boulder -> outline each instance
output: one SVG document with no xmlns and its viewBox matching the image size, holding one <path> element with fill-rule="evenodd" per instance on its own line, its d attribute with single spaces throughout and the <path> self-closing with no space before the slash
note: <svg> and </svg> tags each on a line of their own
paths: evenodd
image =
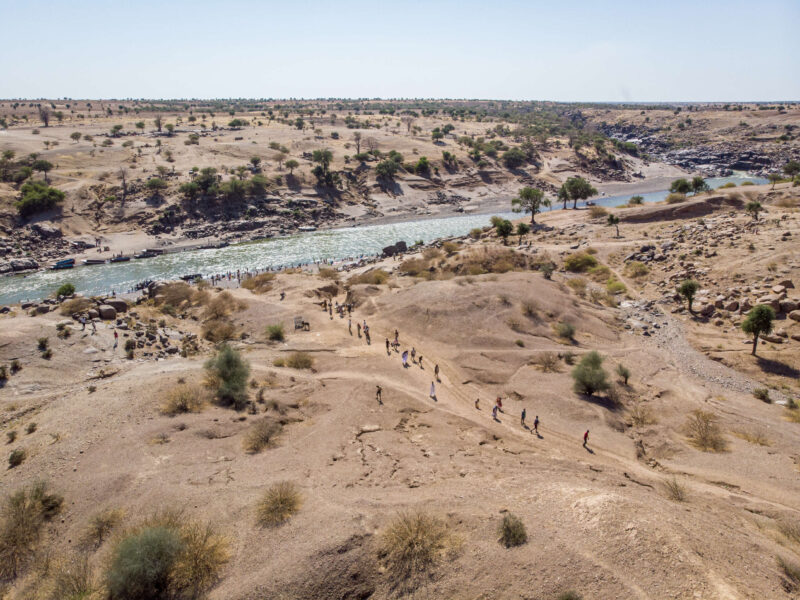
<svg viewBox="0 0 800 600">
<path fill-rule="evenodd" d="M 405 241 L 400 241 L 395 244 L 390 246 L 384 247 L 382 252 L 384 256 L 391 256 L 402 253 L 407 251 L 407 245 Z"/>
<path fill-rule="evenodd" d="M 785 341 L 782 337 L 772 334 L 763 334 L 759 337 L 764 341 L 772 343 L 782 343 Z"/>
<path fill-rule="evenodd" d="M 785 279 L 778 282 L 777 285 L 779 285 L 785 288 L 786 289 L 794 289 L 795 287 L 791 279 Z"/>
<path fill-rule="evenodd" d="M 31 229 L 42 238 L 54 238 L 62 236 L 62 232 L 59 228 L 43 223 L 37 223 L 32 225 L 31 224 Z"/>
<path fill-rule="evenodd" d="M 33 309 L 32 313 L 36 315 L 40 315 L 48 313 L 50 311 L 50 307 L 46 305 L 38 305 Z"/>
<path fill-rule="evenodd" d="M 116 319 L 117 312 L 116 309 L 108 304 L 103 304 L 97 307 L 97 311 L 101 319 L 106 320 L 111 320 Z"/>
<path fill-rule="evenodd" d="M 704 304 L 699 307 L 697 312 L 702 316 L 706 317 L 710 317 L 715 313 L 715 308 L 713 304 Z"/>
<path fill-rule="evenodd" d="M 771 306 L 776 312 L 780 310 L 780 297 L 773 295 L 766 295 L 758 298 L 757 303 Z"/>
<path fill-rule="evenodd" d="M 734 300 L 730 302 L 729 302 L 724 306 L 725 310 L 732 312 L 738 311 L 739 307 L 739 302 Z"/>
<path fill-rule="evenodd" d="M 90 309 L 87 313 L 88 318 L 91 319 L 95 319 L 99 317 L 99 312 L 95 309 Z"/>
<path fill-rule="evenodd" d="M 717 308 L 724 308 L 725 304 L 726 297 L 723 295 L 718 295 L 715 300 L 714 305 Z"/>
<path fill-rule="evenodd" d="M 31 259 L 15 259 L 10 261 L 10 266 L 13 271 L 21 271 L 26 270 L 37 269 L 39 265 L 35 260 Z"/>
<path fill-rule="evenodd" d="M 788 313 L 794 312 L 800 308 L 800 301 L 792 299 L 788 299 L 780 301 L 780 308 L 781 312 Z"/>
<path fill-rule="evenodd" d="M 128 305 L 126 301 L 121 299 L 107 299 L 105 304 L 114 308 L 118 313 L 123 313 L 128 311 Z"/>
<path fill-rule="evenodd" d="M 800 310 L 795 310 L 790 312 L 789 311 L 788 317 L 793 320 L 796 321 L 800 322 Z"/>
</svg>

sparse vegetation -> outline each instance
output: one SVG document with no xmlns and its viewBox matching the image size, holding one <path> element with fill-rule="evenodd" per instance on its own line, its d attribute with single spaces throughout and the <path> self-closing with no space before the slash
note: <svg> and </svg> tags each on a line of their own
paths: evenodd
<svg viewBox="0 0 800 600">
<path fill-rule="evenodd" d="M 311 369 L 314 361 L 310 354 L 303 352 L 294 352 L 289 355 L 286 360 L 286 366 L 290 368 L 299 369 Z"/>
<path fill-rule="evenodd" d="M 606 390 L 610 387 L 607 378 L 607 374 L 602 366 L 604 358 L 596 351 L 591 351 L 583 356 L 578 364 L 573 370 L 571 374 L 574 381 L 573 388 L 576 393 L 589 396 L 593 395 L 596 392 L 601 392 Z"/>
<path fill-rule="evenodd" d="M 12 450 L 9 456 L 8 460 L 9 468 L 15 468 L 23 463 L 27 455 L 25 450 L 20 448 Z"/>
<path fill-rule="evenodd" d="M 256 510 L 257 522 L 263 527 L 275 527 L 286 522 L 299 511 L 302 500 L 299 490 L 293 482 L 284 481 L 272 485 L 267 491 L 257 505 Z"/>
<path fill-rule="evenodd" d="M 276 341 L 280 342 L 285 340 L 284 328 L 281 323 L 278 323 L 267 326 L 266 332 L 267 336 L 270 341 Z"/>
<path fill-rule="evenodd" d="M 113 509 L 109 508 L 95 514 L 90 520 L 84 533 L 83 538 L 85 545 L 91 548 L 99 548 L 108 537 L 113 530 L 120 524 L 124 516 L 124 512 L 119 509 Z"/>
<path fill-rule="evenodd" d="M 247 382 L 249 378 L 250 370 L 249 363 L 241 357 L 240 353 L 229 346 L 225 344 L 217 353 L 217 354 L 206 362 L 206 384 L 213 392 L 218 402 L 224 406 L 232 406 L 238 410 L 244 408 L 247 398 Z"/>
<path fill-rule="evenodd" d="M 597 259 L 592 255 L 585 252 L 576 252 L 566 258 L 564 264 L 566 270 L 573 272 L 584 272 L 593 267 L 598 265 Z"/>
<path fill-rule="evenodd" d="M 161 406 L 161 413 L 167 415 L 174 416 L 179 414 L 200 412 L 205 404 L 204 391 L 200 386 L 193 384 L 184 384 L 175 385 L 166 393 Z"/>
<path fill-rule="evenodd" d="M 686 494 L 685 487 L 674 477 L 664 480 L 663 485 L 666 496 L 671 500 L 677 502 L 684 502 L 686 499 Z"/>
<path fill-rule="evenodd" d="M 499 526 L 498 531 L 500 537 L 500 541 L 506 548 L 519 546 L 526 543 L 528 539 L 526 529 L 520 518 L 515 515 L 507 512 L 503 517 Z"/>
<path fill-rule="evenodd" d="M 694 298 L 697 292 L 700 288 L 700 284 L 693 280 L 684 280 L 678 288 L 678 293 L 687 300 L 688 309 L 691 313 Z"/>
<path fill-rule="evenodd" d="M 439 563 L 452 539 L 445 522 L 440 519 L 421 512 L 414 513 L 402 513 L 395 518 L 381 535 L 380 548 L 380 555 L 390 576 L 398 585 L 402 585 L 408 590 L 413 590 L 420 582 L 420 578 Z"/>
<path fill-rule="evenodd" d="M 617 375 L 619 376 L 622 381 L 624 385 L 628 385 L 628 381 L 631 374 L 629 369 L 622 364 L 618 364 L 616 370 Z"/>
<path fill-rule="evenodd" d="M 575 333 L 575 327 L 569 323 L 564 322 L 560 322 L 556 324 L 555 329 L 556 334 L 561 338 L 567 340 L 573 340 Z"/>
<path fill-rule="evenodd" d="M 55 295 L 57 297 L 66 297 L 74 295 L 76 290 L 74 285 L 70 283 L 64 283 L 56 290 Z"/>
<path fill-rule="evenodd" d="M 541 352 L 534 357 L 533 362 L 544 372 L 558 372 L 559 358 L 557 354 L 553 352 Z"/>
<path fill-rule="evenodd" d="M 247 289 L 256 294 L 263 294 L 269 292 L 272 288 L 272 284 L 275 278 L 275 273 L 261 273 L 256 275 L 245 278 L 241 283 L 241 287 Z"/>
<path fill-rule="evenodd" d="M 755 388 L 753 391 L 753 396 L 759 400 L 766 403 L 771 403 L 771 400 L 768 388 Z"/>
<path fill-rule="evenodd" d="M 265 417 L 255 422 L 248 431 L 244 439 L 243 444 L 245 450 L 252 453 L 257 453 L 266 448 L 274 444 L 275 439 L 282 429 L 280 423 L 268 417 Z"/>
<path fill-rule="evenodd" d="M 721 452 L 725 450 L 727 446 L 716 416 L 712 413 L 698 409 L 692 412 L 687 419 L 685 428 L 687 436 L 691 444 L 702 451 L 711 452 Z"/>
<path fill-rule="evenodd" d="M 748 313 L 741 326 L 743 332 L 753 336 L 752 356 L 756 355 L 757 344 L 760 335 L 771 333 L 774 320 L 776 316 L 772 307 L 768 305 L 760 304 L 752 308 Z"/>
</svg>

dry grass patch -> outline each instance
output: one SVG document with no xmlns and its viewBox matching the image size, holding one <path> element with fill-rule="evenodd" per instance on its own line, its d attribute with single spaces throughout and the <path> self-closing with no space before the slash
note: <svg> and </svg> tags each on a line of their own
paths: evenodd
<svg viewBox="0 0 800 600">
<path fill-rule="evenodd" d="M 334 280 L 338 280 L 340 276 L 339 272 L 331 268 L 321 267 L 318 272 L 318 276 L 323 279 Z"/>
<path fill-rule="evenodd" d="M 263 527 L 275 527 L 286 522 L 299 511 L 302 503 L 302 497 L 296 485 L 288 480 L 271 486 L 260 500 L 256 508 L 257 522 Z"/>
<path fill-rule="evenodd" d="M 347 283 L 351 285 L 359 284 L 380 285 L 385 284 L 390 278 L 390 274 L 382 269 L 374 269 L 364 273 L 353 276 L 349 278 Z"/>
<path fill-rule="evenodd" d="M 249 277 L 248 277 L 241 282 L 241 287 L 250 291 L 255 294 L 263 294 L 271 291 L 273 282 L 276 276 L 274 273 L 262 273 Z"/>
<path fill-rule="evenodd" d="M 201 412 L 206 400 L 206 392 L 201 386 L 194 384 L 178 384 L 167 391 L 165 395 L 160 409 L 162 414 L 173 416 L 185 413 L 194 413 Z"/>
<path fill-rule="evenodd" d="M 214 343 L 217 343 L 234 339 L 236 335 L 236 328 L 233 323 L 223 318 L 218 319 L 212 319 L 207 321 L 203 324 L 201 332 L 203 338 Z"/>
<path fill-rule="evenodd" d="M 724 438 L 716 416 L 712 413 L 701 410 L 695 410 L 689 416 L 685 425 L 685 431 L 690 443 L 697 448 L 703 451 L 710 452 L 721 452 L 726 450 L 727 444 Z"/>
<path fill-rule="evenodd" d="M 14 492 L 5 499 L 2 506 L 2 517 L 0 517 L 0 581 L 14 579 L 23 569 L 38 547 L 46 523 L 59 513 L 64 499 L 58 495 L 49 493 L 47 484 L 42 481 Z"/>
<path fill-rule="evenodd" d="M 686 491 L 684 486 L 674 477 L 664 481 L 663 486 L 666 496 L 671 500 L 677 502 L 684 502 L 686 499 Z"/>
<path fill-rule="evenodd" d="M 412 591 L 418 584 L 422 576 L 438 564 L 454 541 L 445 522 L 437 517 L 431 516 L 421 512 L 399 514 L 381 534 L 379 554 L 384 563 L 389 574 L 395 583 Z"/>
<path fill-rule="evenodd" d="M 311 369 L 313 366 L 314 360 L 312 356 L 305 352 L 293 352 L 285 359 L 285 365 L 290 368 L 299 369 Z"/>
<path fill-rule="evenodd" d="M 83 535 L 84 545 L 92 548 L 96 548 L 100 547 L 114 529 L 121 523 L 125 513 L 120 509 L 113 509 L 109 508 L 96 514 L 91 518 Z"/>
<path fill-rule="evenodd" d="M 625 267 L 624 271 L 627 276 L 633 278 L 638 278 L 648 275 L 650 270 L 649 267 L 645 264 L 639 261 L 633 261 L 628 263 Z"/>
<path fill-rule="evenodd" d="M 592 255 L 586 252 L 575 252 L 567 257 L 564 262 L 565 270 L 572 272 L 585 272 L 598 265 L 597 259 Z"/>
<path fill-rule="evenodd" d="M 628 423 L 633 427 L 640 427 L 648 425 L 655 424 L 656 420 L 648 406 L 641 402 L 636 402 L 628 411 Z"/>
<path fill-rule="evenodd" d="M 733 435 L 750 443 L 762 446 L 770 446 L 771 442 L 767 436 L 763 432 L 752 430 L 739 429 L 732 431 Z"/>
<path fill-rule="evenodd" d="M 589 209 L 590 218 L 595 219 L 605 217 L 609 214 L 605 208 L 601 206 L 591 206 Z"/>
<path fill-rule="evenodd" d="M 70 316 L 77 313 L 82 313 L 87 311 L 93 307 L 93 302 L 87 298 L 79 297 L 65 301 L 61 304 L 59 310 L 62 315 L 66 316 Z"/>
</svg>

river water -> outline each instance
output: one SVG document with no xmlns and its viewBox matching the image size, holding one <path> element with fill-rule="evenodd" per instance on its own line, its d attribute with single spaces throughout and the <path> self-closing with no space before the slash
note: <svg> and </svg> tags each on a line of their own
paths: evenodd
<svg viewBox="0 0 800 600">
<path fill-rule="evenodd" d="M 0 305 L 47 297 L 63 283 L 70 282 L 83 294 L 106 294 L 113 290 L 119 293 L 128 292 L 135 284 L 148 279 L 174 279 L 183 275 L 199 273 L 206 275 L 223 273 L 229 271 L 283 267 L 320 260 L 342 260 L 363 255 L 374 255 L 380 253 L 383 247 L 402 240 L 410 245 L 419 240 L 426 242 L 443 237 L 464 235 L 474 228 L 488 225 L 491 214 L 471 214 L 444 218 L 434 218 L 378 225 L 369 225 L 312 232 L 237 244 L 218 249 L 196 250 L 167 254 L 149 259 L 133 260 L 129 262 L 76 267 L 69 270 L 36 272 L 26 275 L 14 275 L 0 279 Z M 707 179 L 708 184 L 714 188 L 729 182 L 740 184 L 745 181 L 765 184 L 767 180 L 738 175 L 731 177 Z M 603 206 L 615 206 L 626 203 L 630 195 L 592 198 L 595 204 Z M 669 192 L 659 191 L 641 195 L 645 202 L 655 202 L 663 200 Z M 519 213 L 499 213 L 504 218 L 520 218 Z"/>
</svg>

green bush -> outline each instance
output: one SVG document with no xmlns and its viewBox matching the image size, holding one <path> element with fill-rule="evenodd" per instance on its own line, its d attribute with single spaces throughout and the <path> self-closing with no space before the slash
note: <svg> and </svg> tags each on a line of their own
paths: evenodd
<svg viewBox="0 0 800 600">
<path fill-rule="evenodd" d="M 506 547 L 512 547 L 519 546 L 527 542 L 527 534 L 526 529 L 522 521 L 517 516 L 510 513 L 506 513 L 503 518 L 499 526 L 500 542 Z"/>
<path fill-rule="evenodd" d="M 573 272 L 583 272 L 589 269 L 597 266 L 598 262 L 594 256 L 585 252 L 576 252 L 567 257 L 564 264 L 567 270 Z"/>
<path fill-rule="evenodd" d="M 213 391 L 219 403 L 224 406 L 232 406 L 238 410 L 244 408 L 247 400 L 247 384 L 250 372 L 250 367 L 248 362 L 242 358 L 239 352 L 227 345 L 223 345 L 214 357 L 207 361 L 205 367 L 207 374 L 207 384 Z"/>
<path fill-rule="evenodd" d="M 767 388 L 755 388 L 753 392 L 754 397 L 766 403 L 771 403 L 769 391 Z"/>
<path fill-rule="evenodd" d="M 22 197 L 15 205 L 20 215 L 25 217 L 54 208 L 63 201 L 65 196 L 64 192 L 49 186 L 45 183 L 40 181 L 29 181 L 23 185 L 21 189 Z"/>
<path fill-rule="evenodd" d="M 267 336 L 270 341 L 284 341 L 285 337 L 283 325 L 279 323 L 277 324 L 269 325 L 266 330 Z"/>
<path fill-rule="evenodd" d="M 607 374 L 602 367 L 603 357 L 596 351 L 591 351 L 582 357 L 579 363 L 573 370 L 571 374 L 574 380 L 573 388 L 576 393 L 590 396 L 596 392 L 608 390 L 609 386 L 607 379 Z"/>
<path fill-rule="evenodd" d="M 24 449 L 17 448 L 12 451 L 9 456 L 8 460 L 9 468 L 14 468 L 22 464 L 26 457 L 26 453 Z"/>
<path fill-rule="evenodd" d="M 572 340 L 575 333 L 575 329 L 573 325 L 565 322 L 559 322 L 555 327 L 556 334 L 560 337 L 568 340 Z"/>
<path fill-rule="evenodd" d="M 631 374 L 630 370 L 622 364 L 618 364 L 616 371 L 619 376 L 623 381 L 624 384 L 627 385 Z"/>
<path fill-rule="evenodd" d="M 75 293 L 76 289 L 74 285 L 70 283 L 64 283 L 59 287 L 55 293 L 56 297 L 61 296 L 68 297 L 66 296 L 71 296 Z"/>
<path fill-rule="evenodd" d="M 39 351 L 43 351 L 47 350 L 49 345 L 49 341 L 47 337 L 40 337 L 37 341 L 37 346 Z"/>
<path fill-rule="evenodd" d="M 171 598 L 170 592 L 171 574 L 178 557 L 185 547 L 177 532 L 164 526 L 146 528 L 139 532 L 124 538 L 115 549 L 106 576 L 109 596 L 115 600 L 139 600 L 143 598 L 164 599 Z"/>
<path fill-rule="evenodd" d="M 679 193 L 670 193 L 665 200 L 667 204 L 674 204 L 684 202 L 686 198 L 685 194 Z"/>
</svg>

